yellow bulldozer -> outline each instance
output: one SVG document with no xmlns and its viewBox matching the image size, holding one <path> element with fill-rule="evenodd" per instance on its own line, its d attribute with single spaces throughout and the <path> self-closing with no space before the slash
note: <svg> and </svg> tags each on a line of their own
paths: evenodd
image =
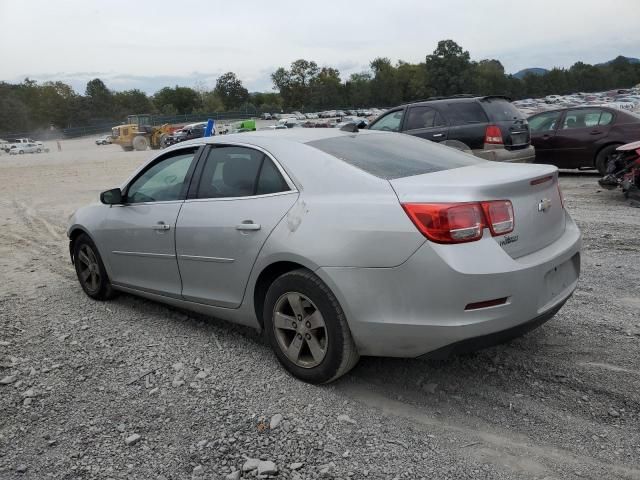
<svg viewBox="0 0 640 480">
<path fill-rule="evenodd" d="M 124 151 L 133 151 L 131 150 L 143 151 L 150 147 L 153 149 L 158 149 L 162 148 L 164 140 L 171 134 L 171 128 L 169 124 L 164 124 L 160 126 L 152 126 L 151 115 L 143 114 L 141 115 L 129 115 L 127 118 L 127 123 L 112 128 L 112 143 L 120 145 Z"/>
</svg>

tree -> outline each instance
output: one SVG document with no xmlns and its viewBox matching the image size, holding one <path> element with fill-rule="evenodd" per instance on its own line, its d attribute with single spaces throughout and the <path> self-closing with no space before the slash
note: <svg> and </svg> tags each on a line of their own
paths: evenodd
<svg viewBox="0 0 640 480">
<path fill-rule="evenodd" d="M 285 107 L 303 109 L 305 106 L 310 104 L 310 84 L 313 78 L 318 74 L 319 70 L 316 62 L 300 59 L 292 62 L 289 71 L 282 67 L 278 68 L 271 76 L 275 89 L 279 90 L 280 94 L 284 101 Z"/>
<path fill-rule="evenodd" d="M 371 75 L 368 71 L 351 75 L 345 85 L 345 90 L 346 104 L 357 107 L 366 107 L 371 106 Z"/>
<path fill-rule="evenodd" d="M 131 114 L 149 113 L 153 111 L 153 106 L 150 100 L 145 93 L 137 89 L 127 90 L 128 91 L 117 92 L 113 93 L 115 106 L 118 113 L 118 117 L 124 117 Z"/>
<path fill-rule="evenodd" d="M 248 91 L 242 84 L 242 83 L 233 72 L 228 72 L 217 79 L 214 92 L 220 99 L 227 110 L 231 110 L 239 108 L 249 97 Z"/>
<path fill-rule="evenodd" d="M 165 87 L 156 93 L 153 98 L 153 102 L 157 109 L 167 114 L 184 114 L 191 113 L 201 106 L 201 99 L 196 91 L 188 87 L 180 87 L 176 85 L 175 88 Z"/>
<path fill-rule="evenodd" d="M 443 40 L 438 42 L 437 47 L 432 54 L 426 56 L 425 66 L 428 85 L 433 91 L 434 95 L 448 96 L 457 94 L 470 93 L 472 86 L 471 81 L 472 67 L 469 52 L 462 49 L 457 43 L 452 40 Z"/>
<path fill-rule="evenodd" d="M 309 103 L 313 108 L 324 109 L 337 106 L 343 104 L 343 88 L 338 70 L 330 67 L 323 67 L 315 77 L 311 78 L 309 82 L 310 92 Z"/>
<path fill-rule="evenodd" d="M 482 95 L 503 95 L 507 93 L 508 87 L 508 81 L 502 64 L 498 60 L 492 59 L 484 59 L 473 66 L 474 93 Z"/>
<path fill-rule="evenodd" d="M 373 73 L 373 77 L 371 81 L 371 101 L 378 106 L 385 106 L 400 103 L 401 99 L 401 93 L 396 70 L 393 66 L 390 59 L 385 57 L 378 57 L 369 64 Z"/>
<path fill-rule="evenodd" d="M 103 81 L 97 78 L 86 83 L 85 96 L 87 100 L 87 104 L 91 117 L 95 119 L 100 119 L 111 118 L 114 112 L 113 105 L 113 96 L 111 91 L 106 86 Z"/>
</svg>

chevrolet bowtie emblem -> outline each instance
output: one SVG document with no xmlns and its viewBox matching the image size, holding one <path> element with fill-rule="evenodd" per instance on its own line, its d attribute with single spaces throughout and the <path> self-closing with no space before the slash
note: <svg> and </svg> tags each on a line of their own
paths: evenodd
<svg viewBox="0 0 640 480">
<path fill-rule="evenodd" d="M 539 201 L 538 206 L 538 211 L 541 212 L 545 212 L 551 208 L 552 204 L 551 200 L 546 198 Z"/>
</svg>

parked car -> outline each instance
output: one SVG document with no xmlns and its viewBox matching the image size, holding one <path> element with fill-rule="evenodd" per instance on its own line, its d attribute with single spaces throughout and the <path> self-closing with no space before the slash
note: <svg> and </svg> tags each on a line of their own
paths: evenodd
<svg viewBox="0 0 640 480">
<path fill-rule="evenodd" d="M 21 143 L 17 144 L 13 144 L 10 149 L 9 152 L 10 155 L 14 155 L 28 153 L 38 153 L 42 152 L 42 148 L 38 145 L 34 143 Z"/>
<path fill-rule="evenodd" d="M 520 111 L 512 105 L 507 97 L 497 96 L 474 97 L 470 96 L 457 96 L 412 103 L 392 108 L 376 119 L 369 126 L 369 130 L 378 130 L 400 132 L 438 142 L 454 143 L 461 150 L 470 151 L 476 156 L 489 160 L 515 162 L 532 162 L 535 157 L 535 150 L 531 145 L 528 123 Z"/>
<path fill-rule="evenodd" d="M 104 145 L 111 144 L 112 142 L 112 137 L 109 135 L 98 138 L 95 142 L 97 146 L 98 145 Z"/>
<path fill-rule="evenodd" d="M 36 146 L 36 153 L 45 152 L 49 152 L 49 148 L 45 146 L 43 142 L 34 140 L 29 138 L 17 138 L 13 142 L 9 144 L 5 144 L 4 148 L 7 153 L 11 153 L 10 150 L 14 145 L 18 147 L 23 146 L 27 144 L 32 144 Z"/>
<path fill-rule="evenodd" d="M 640 115 L 615 108 L 592 106 L 586 106 L 554 110 L 533 115 L 528 119 L 532 137 L 532 142 L 536 150 L 536 163 L 543 163 L 555 165 L 560 168 L 595 168 L 604 175 L 608 158 L 618 146 L 640 140 Z"/>
<path fill-rule="evenodd" d="M 166 147 L 185 141 L 197 138 L 203 137 L 206 129 L 207 122 L 200 122 L 198 123 L 192 124 L 184 126 L 182 129 L 176 131 L 171 135 L 165 138 L 163 143 L 165 147 Z"/>
<path fill-rule="evenodd" d="M 101 203 L 81 208 L 72 215 L 68 230 L 71 256 L 82 290 L 93 299 L 104 300 L 120 290 L 263 330 L 279 361 L 291 374 L 309 383 L 327 383 L 341 376 L 354 366 L 360 355 L 415 357 L 428 353 L 442 355 L 515 337 L 545 322 L 559 310 L 575 289 L 579 276 L 581 235 L 562 204 L 556 167 L 545 165 L 514 165 L 489 162 L 412 136 L 364 130 L 355 133 L 332 129 L 300 129 L 265 131 L 192 140 L 155 156 L 119 187 L 100 194 Z"/>
<path fill-rule="evenodd" d="M 269 113 L 262 113 L 261 115 L 261 119 L 264 120 L 271 120 L 272 118 L 271 114 Z"/>
</svg>

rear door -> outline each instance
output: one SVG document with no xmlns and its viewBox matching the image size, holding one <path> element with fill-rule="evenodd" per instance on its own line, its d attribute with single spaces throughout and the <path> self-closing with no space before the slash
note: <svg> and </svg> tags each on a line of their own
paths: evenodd
<svg viewBox="0 0 640 480">
<path fill-rule="evenodd" d="M 402 127 L 404 133 L 437 142 L 445 141 L 448 136 L 448 127 L 442 115 L 436 110 L 427 106 L 413 106 L 408 108 Z"/>
<path fill-rule="evenodd" d="M 607 110 L 596 108 L 585 108 L 581 109 L 567 110 L 560 126 L 556 133 L 554 141 L 556 148 L 554 154 L 555 164 L 561 167 L 569 168 L 588 167 L 593 167 L 596 147 L 607 137 L 613 118 L 613 114 Z"/>
<path fill-rule="evenodd" d="M 186 300 L 225 307 L 234 308 L 240 305 L 252 267 L 264 243 L 273 229 L 297 200 L 297 190 L 272 158 L 264 152 L 253 147 L 234 145 L 217 145 L 210 147 L 205 160 L 198 167 L 187 199 L 181 209 L 176 228 L 176 250 L 182 281 L 182 295 Z"/>
<path fill-rule="evenodd" d="M 555 135 L 562 119 L 563 111 L 554 111 L 537 114 L 528 119 L 531 134 L 531 143 L 534 145 L 536 154 L 536 163 L 541 163 L 556 164 L 555 153 L 556 148 L 555 141 Z"/>
</svg>

